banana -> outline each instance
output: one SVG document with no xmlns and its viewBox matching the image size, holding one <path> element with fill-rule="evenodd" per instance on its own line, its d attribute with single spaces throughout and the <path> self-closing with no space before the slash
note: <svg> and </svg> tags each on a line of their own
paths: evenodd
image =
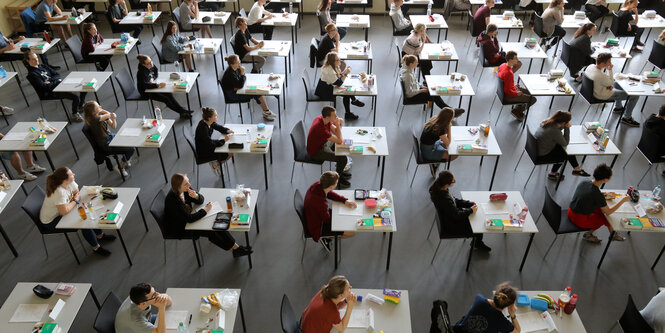
<svg viewBox="0 0 665 333">
<path fill-rule="evenodd" d="M 557 303 L 555 301 L 550 295 L 542 293 L 540 293 L 537 295 L 543 298 L 547 301 L 549 306 L 552 306 Z"/>
</svg>

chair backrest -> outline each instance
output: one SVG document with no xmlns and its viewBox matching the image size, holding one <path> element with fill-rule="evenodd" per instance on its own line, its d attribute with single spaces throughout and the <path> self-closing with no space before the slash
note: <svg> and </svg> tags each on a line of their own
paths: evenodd
<svg viewBox="0 0 665 333">
<path fill-rule="evenodd" d="M 555 233 L 559 230 L 561 222 L 562 213 L 562 209 L 560 205 L 555 201 L 553 199 L 548 188 L 546 188 L 545 199 L 542 210 L 543 215 L 552 229 Z"/>
<path fill-rule="evenodd" d="M 244 8 L 240 8 L 239 13 L 240 17 L 248 18 L 247 17 L 247 16 L 246 12 Z"/>
<path fill-rule="evenodd" d="M 407 101 L 406 91 L 403 80 L 400 78 L 399 77 L 400 87 L 401 85 L 402 103 L 405 104 L 407 103 Z"/>
<path fill-rule="evenodd" d="M 648 61 L 658 68 L 661 69 L 665 68 L 665 45 L 658 43 L 655 39 L 652 44 L 653 44 L 651 52 Z"/>
<path fill-rule="evenodd" d="M 113 22 L 111 14 L 108 10 L 104 15 L 111 29 L 111 32 L 115 34 L 116 33 L 118 33 L 123 32 L 119 29 L 119 24 Z"/>
<path fill-rule="evenodd" d="M 661 156 L 660 151 L 660 142 L 658 139 L 662 134 L 653 129 L 643 126 L 642 133 L 637 147 L 640 151 L 649 161 L 649 163 L 659 163 L 664 160 Z"/>
<path fill-rule="evenodd" d="M 533 30 L 535 34 L 542 38 L 548 37 L 546 33 L 543 30 L 543 20 L 541 16 L 534 12 L 534 17 Z"/>
<path fill-rule="evenodd" d="M 183 135 L 188 144 L 188 145 L 192 151 L 194 157 L 197 164 L 200 164 L 196 149 L 195 142 L 191 134 L 190 128 L 186 127 L 188 126 L 183 126 Z"/>
<path fill-rule="evenodd" d="M 49 233 L 45 228 L 43 224 L 40 219 L 40 213 L 42 205 L 46 197 L 44 190 L 39 186 L 35 186 L 29 193 L 21 207 L 26 213 L 37 227 L 40 233 L 44 234 Z"/>
<path fill-rule="evenodd" d="M 310 43 L 309 56 L 310 64 L 310 68 L 320 67 L 317 60 L 318 48 L 319 41 L 314 37 L 313 37 Z"/>
<path fill-rule="evenodd" d="M 619 19 L 617 14 L 613 9 L 612 14 L 612 19 L 610 27 L 610 30 L 615 37 L 619 37 Z"/>
<path fill-rule="evenodd" d="M 280 311 L 281 326 L 284 333 L 299 333 L 300 331 L 299 324 L 297 318 L 287 295 L 285 293 L 282 299 Z"/>
<path fill-rule="evenodd" d="M 87 124 L 83 124 L 82 131 L 85 137 L 86 137 L 92 148 L 94 153 L 94 160 L 97 165 L 99 165 L 105 162 L 107 154 L 102 150 L 97 141 L 94 137 L 92 133 L 91 128 Z"/>
<path fill-rule="evenodd" d="M 81 55 L 82 42 L 79 36 L 75 34 L 75 35 L 66 40 L 66 43 L 75 62 L 76 63 L 81 63 L 83 60 L 82 53 Z"/>
<path fill-rule="evenodd" d="M 165 224 L 165 196 L 163 190 L 159 190 L 155 196 L 151 204 L 150 208 L 150 212 L 153 217 L 157 223 L 164 239 L 170 239 L 174 238 L 169 235 L 166 229 Z"/>
<path fill-rule="evenodd" d="M 320 29 L 320 35 L 326 34 L 325 25 L 326 27 L 327 23 L 326 17 L 324 17 L 323 13 L 319 13 L 318 15 L 317 13 L 317 17 Z"/>
<path fill-rule="evenodd" d="M 179 6 L 175 8 L 174 9 L 172 12 L 172 18 L 178 25 L 179 30 L 182 31 L 182 28 L 180 22 L 181 15 L 180 14 L 180 8 Z"/>
<path fill-rule="evenodd" d="M 140 97 L 138 90 L 131 77 L 129 70 L 130 69 L 126 67 L 122 67 L 115 76 L 115 78 L 119 85 L 125 100 L 130 100 L 136 97 Z"/>
<path fill-rule="evenodd" d="M 97 315 L 93 326 L 95 330 L 99 333 L 115 333 L 115 327 L 114 327 L 116 315 L 122 303 L 120 299 L 111 291 L 110 291 L 102 306 Z"/>
<path fill-rule="evenodd" d="M 415 133 L 412 133 L 412 139 L 413 143 L 412 150 L 416 160 L 416 163 L 422 163 L 425 161 L 424 160 L 421 155 L 420 147 L 418 138 Z"/>
<path fill-rule="evenodd" d="M 308 74 L 306 68 L 302 70 L 301 76 L 301 80 L 302 78 L 306 99 L 309 95 L 308 84 L 311 82 Z"/>
<path fill-rule="evenodd" d="M 172 62 L 167 61 L 163 58 L 162 53 L 161 38 L 157 36 L 156 36 L 152 39 L 151 43 L 158 57 L 160 65 L 161 64 L 169 64 Z"/>
<path fill-rule="evenodd" d="M 396 49 L 397 52 L 396 52 L 398 59 L 398 68 L 401 68 L 402 66 L 402 57 L 399 45 L 398 45 L 396 40 L 392 43 L 395 45 Z"/>
<path fill-rule="evenodd" d="M 467 28 L 469 30 L 472 37 L 477 37 L 480 33 L 481 32 L 476 32 L 474 28 L 474 16 L 470 8 L 467 13 L 468 17 Z"/>
<path fill-rule="evenodd" d="M 597 99 L 593 96 L 593 92 L 594 82 L 584 73 L 583 72 L 582 84 L 579 93 L 588 103 L 592 104 L 597 102 Z"/>
<path fill-rule="evenodd" d="M 563 63 L 570 69 L 571 53 L 571 48 L 569 44 L 563 39 L 561 40 L 562 44 L 562 52 L 560 58 Z M 571 69 L 571 75 L 574 74 Z"/>
<path fill-rule="evenodd" d="M 490 67 L 492 66 L 486 58 L 484 54 L 484 46 L 481 42 L 478 49 L 478 59 L 482 67 Z"/>
<path fill-rule="evenodd" d="M 450 319 L 447 309 L 448 309 L 448 303 L 443 300 L 437 300 L 433 302 L 433 307 L 431 311 L 431 320 L 430 333 L 436 332 L 437 333 L 453 333 L 452 325 Z"/>
<path fill-rule="evenodd" d="M 505 85 L 504 80 L 503 80 L 497 76 L 497 78 L 496 93 L 498 98 L 503 105 L 504 102 L 505 94 L 504 87 Z"/>
<path fill-rule="evenodd" d="M 305 238 L 312 238 L 308 230 L 307 225 L 305 211 L 304 199 L 299 189 L 296 189 L 294 193 L 294 208 L 302 225 L 303 231 Z"/>
<path fill-rule="evenodd" d="M 623 314 L 619 320 L 619 323 L 624 333 L 653 333 L 654 331 L 644 319 L 639 311 L 636 306 L 634 302 L 631 293 L 628 296 L 628 301 L 625 310 Z"/>
<path fill-rule="evenodd" d="M 528 125 L 527 128 L 527 134 L 525 148 L 526 151 L 533 163 L 536 164 L 536 160 L 538 156 L 537 141 L 530 129 Z"/>
<path fill-rule="evenodd" d="M 291 140 L 294 153 L 294 161 L 302 161 L 307 159 L 306 142 L 306 136 L 304 128 L 304 125 L 302 121 L 298 121 L 291 130 L 290 135 Z"/>
</svg>

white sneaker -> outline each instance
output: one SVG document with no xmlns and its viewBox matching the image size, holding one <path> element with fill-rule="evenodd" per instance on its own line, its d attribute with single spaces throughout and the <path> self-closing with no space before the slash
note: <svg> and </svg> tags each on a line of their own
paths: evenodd
<svg viewBox="0 0 665 333">
<path fill-rule="evenodd" d="M 347 163 L 344 169 L 344 172 L 349 172 L 351 170 L 352 164 L 352 160 L 349 156 L 347 159 Z"/>
<path fill-rule="evenodd" d="M 38 178 L 38 177 L 26 171 L 25 173 L 18 175 L 18 179 L 19 178 L 26 181 L 32 181 Z"/>
<path fill-rule="evenodd" d="M 209 164 L 212 170 L 215 175 L 220 176 L 221 174 L 221 165 L 219 161 L 215 160 L 216 161 L 210 161 Z"/>
<path fill-rule="evenodd" d="M 5 106 L 0 106 L 0 108 L 5 115 L 11 115 L 15 113 L 15 110 L 13 108 Z"/>
<path fill-rule="evenodd" d="M 82 122 L 83 120 L 83 119 L 80 113 L 79 112 L 72 114 L 72 121 L 75 122 Z"/>
<path fill-rule="evenodd" d="M 31 167 L 26 168 L 26 171 L 33 173 L 40 173 L 45 171 L 46 169 L 42 167 L 37 164 L 33 164 L 33 166 Z"/>
<path fill-rule="evenodd" d="M 129 175 L 129 174 L 126 169 L 127 168 L 120 169 L 116 166 L 115 168 L 114 166 L 114 171 L 118 171 L 123 175 L 121 176 L 128 177 Z"/>
<path fill-rule="evenodd" d="M 276 115 L 270 110 L 265 110 L 267 111 L 263 111 L 263 118 L 268 121 L 274 121 L 276 117 Z"/>
<path fill-rule="evenodd" d="M 125 161 L 125 166 L 127 167 L 131 167 L 132 166 L 130 160 L 126 160 L 128 161 Z"/>
</svg>

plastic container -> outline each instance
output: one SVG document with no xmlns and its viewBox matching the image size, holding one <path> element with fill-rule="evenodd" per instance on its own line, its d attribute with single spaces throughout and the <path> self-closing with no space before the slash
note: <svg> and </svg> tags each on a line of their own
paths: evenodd
<svg viewBox="0 0 665 333">
<path fill-rule="evenodd" d="M 289 14 L 293 14 L 293 3 L 291 2 L 289 2 Z"/>
<path fill-rule="evenodd" d="M 653 190 L 652 192 L 652 196 L 653 198 L 657 198 L 660 197 L 660 192 L 661 194 L 662 187 L 661 185 L 657 185 Z M 0 67 L 1 69 L 1 65 Z"/>
<path fill-rule="evenodd" d="M 50 36 L 46 30 L 45 29 L 43 33 L 45 41 L 50 44 L 51 43 L 51 39 Z"/>
<path fill-rule="evenodd" d="M 3 66 L 1 64 L 0 67 L 0 78 L 6 78 L 7 74 L 7 73 Z"/>
<path fill-rule="evenodd" d="M 157 119 L 158 124 L 162 124 L 163 120 L 161 109 L 157 106 L 155 106 L 154 113 L 156 121 Z"/>
<path fill-rule="evenodd" d="M 564 313 L 570 315 L 575 309 L 578 298 L 577 294 L 573 294 L 570 299 L 570 300 L 566 305 L 564 308 Z"/>
<path fill-rule="evenodd" d="M 629 186 L 629 187 L 627 191 L 627 195 L 630 196 L 633 190 L 633 186 Z"/>
<path fill-rule="evenodd" d="M 188 333 L 187 327 L 183 324 L 185 323 L 180 322 L 178 327 L 177 329 L 177 333 Z"/>
<path fill-rule="evenodd" d="M 569 286 L 567 286 L 564 291 L 560 294 L 558 301 L 558 305 L 563 309 L 570 300 L 571 291 L 571 287 Z"/>
</svg>

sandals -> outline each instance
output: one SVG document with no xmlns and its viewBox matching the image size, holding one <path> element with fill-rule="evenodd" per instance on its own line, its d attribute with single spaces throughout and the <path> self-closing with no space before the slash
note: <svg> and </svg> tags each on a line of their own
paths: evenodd
<svg viewBox="0 0 665 333">
<path fill-rule="evenodd" d="M 590 175 L 582 169 L 578 170 L 574 170 L 573 169 L 572 174 L 576 176 L 589 177 Z"/>
<path fill-rule="evenodd" d="M 601 242 L 601 239 L 600 239 L 594 235 L 589 233 L 585 233 L 584 232 L 583 237 L 586 241 L 591 243 L 598 244 Z"/>
<path fill-rule="evenodd" d="M 621 236 L 617 233 L 615 233 L 613 240 L 616 241 L 624 241 L 625 239 L 625 238 Z"/>
</svg>

